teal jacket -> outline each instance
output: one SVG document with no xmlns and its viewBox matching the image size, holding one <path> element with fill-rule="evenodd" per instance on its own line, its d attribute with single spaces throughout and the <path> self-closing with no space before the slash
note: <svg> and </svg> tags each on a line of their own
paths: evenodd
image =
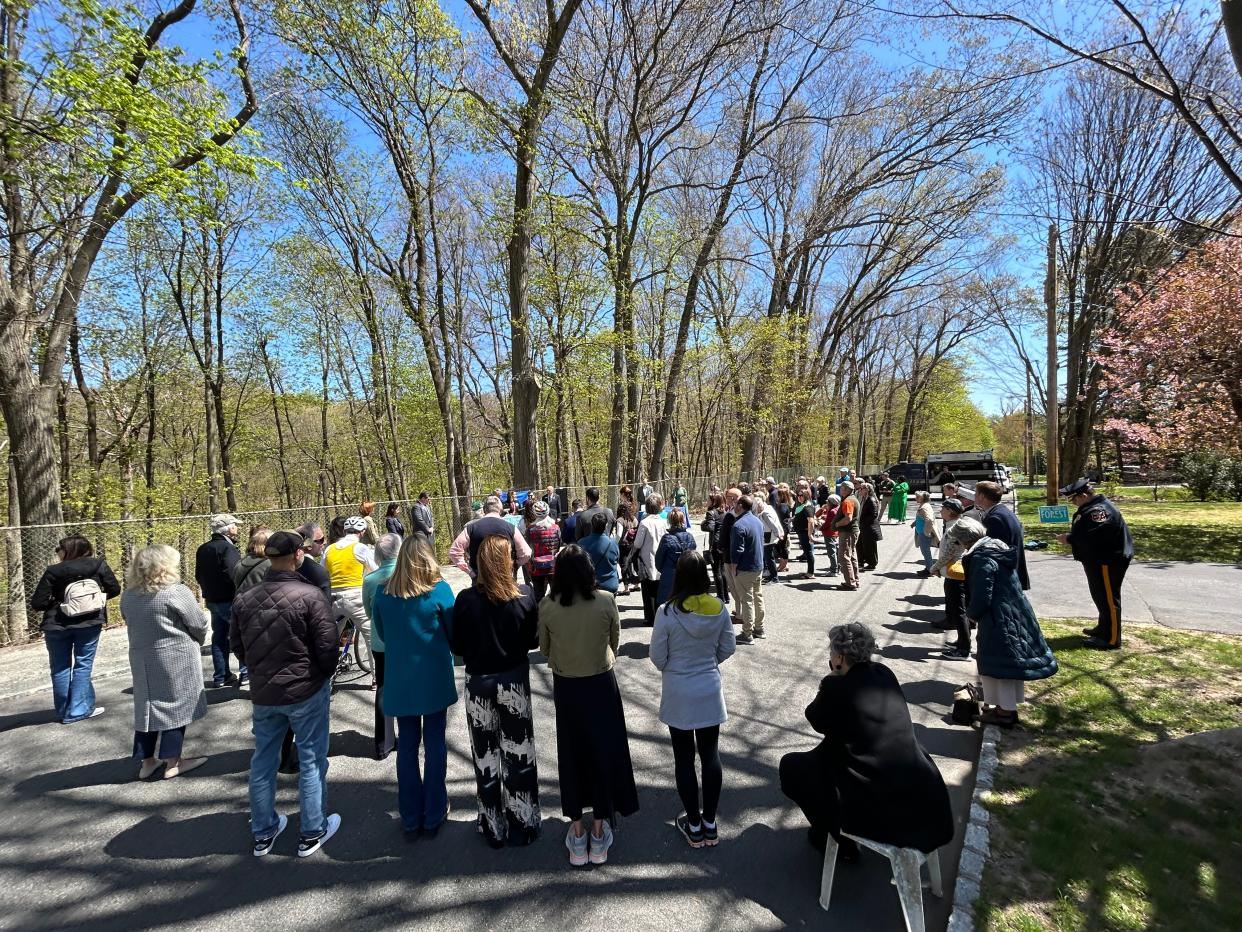
<svg viewBox="0 0 1242 932">
<path fill-rule="evenodd" d="M 393 573 L 396 563 L 396 558 L 383 563 L 375 570 L 364 576 L 362 588 L 362 601 L 367 617 L 374 620 L 374 612 L 373 605 L 376 592 L 386 583 Z M 376 632 L 376 627 L 372 623 L 370 648 L 374 652 L 385 652 L 384 642 Z"/>
<path fill-rule="evenodd" d="M 454 598 L 448 583 L 442 580 L 430 591 L 414 598 L 398 598 L 381 589 L 375 593 L 373 604 L 373 627 L 385 646 L 385 682 L 383 696 L 383 713 L 392 716 L 422 716 L 442 711 L 457 701 L 453 659 L 450 647 Z"/>
</svg>

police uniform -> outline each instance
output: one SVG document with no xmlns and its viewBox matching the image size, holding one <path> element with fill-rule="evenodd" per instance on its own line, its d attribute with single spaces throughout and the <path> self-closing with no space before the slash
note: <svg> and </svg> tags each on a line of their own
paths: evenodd
<svg viewBox="0 0 1242 932">
<path fill-rule="evenodd" d="M 1099 494 L 1095 494 L 1079 507 L 1073 517 L 1068 539 L 1075 559 L 1082 563 L 1098 614 L 1097 626 L 1090 635 L 1104 643 L 1096 646 L 1119 647 L 1121 642 L 1121 609 L 1120 594 L 1123 580 L 1134 553 L 1133 540 L 1123 517 L 1115 505 Z M 1067 496 L 1091 491 L 1086 479 L 1081 479 L 1061 491 Z"/>
</svg>

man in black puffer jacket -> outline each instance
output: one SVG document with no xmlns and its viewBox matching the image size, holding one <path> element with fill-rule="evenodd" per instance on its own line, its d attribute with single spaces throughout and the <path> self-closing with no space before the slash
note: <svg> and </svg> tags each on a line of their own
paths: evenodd
<svg viewBox="0 0 1242 932">
<path fill-rule="evenodd" d="M 272 565 L 263 581 L 239 595 L 234 603 L 230 633 L 231 650 L 250 671 L 253 728 L 256 743 L 250 769 L 249 789 L 255 857 L 267 855 L 288 821 L 275 811 L 276 777 L 284 735 L 291 728 L 295 736 L 301 773 L 299 791 L 301 811 L 299 857 L 311 855 L 335 833 L 340 823 L 339 814 L 324 815 L 332 674 L 337 665 L 338 633 L 332 610 L 322 591 L 309 583 L 296 571 L 305 545 L 301 533 L 280 530 L 271 536 L 264 550 Z M 319 779 L 305 779 L 316 772 Z"/>
</svg>

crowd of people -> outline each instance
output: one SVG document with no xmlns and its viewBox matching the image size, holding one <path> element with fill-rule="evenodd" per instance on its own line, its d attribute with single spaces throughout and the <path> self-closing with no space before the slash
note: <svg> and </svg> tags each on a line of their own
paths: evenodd
<svg viewBox="0 0 1242 932">
<path fill-rule="evenodd" d="M 298 856 L 311 856 L 337 832 L 342 820 L 326 806 L 330 701 L 347 623 L 361 632 L 373 661 L 375 757 L 397 756 L 398 809 L 406 838 L 434 837 L 448 815 L 446 710 L 460 699 L 454 658 L 464 664 L 463 692 L 477 798 L 477 830 L 490 847 L 531 844 L 541 832 L 537 755 L 529 665 L 531 651 L 540 650 L 552 673 L 561 810 L 570 824 L 564 841 L 571 866 L 607 863 L 616 819 L 639 810 L 622 697 L 614 670 L 621 631 L 616 598 L 639 588 L 644 622 L 652 627 L 649 656 L 661 679 L 659 720 L 668 728 L 674 779 L 684 810 L 673 824 L 693 849 L 717 845 L 723 777 L 718 741 L 727 713 L 720 667 L 739 647 L 766 638 L 764 587 L 788 582 L 790 561 L 805 563 L 804 580 L 817 578 L 817 549 L 842 591 L 858 591 L 860 574 L 877 569 L 883 524 L 910 524 L 922 563 L 918 576 L 943 579 L 946 660 L 976 659 L 984 701 L 978 721 L 1012 728 L 1028 682 L 1053 675 L 1058 667 L 1030 606 L 1022 526 L 994 482 L 969 488 L 946 480 L 938 518 L 926 492 L 917 492 L 911 519 L 906 484 L 883 476 L 867 482 L 843 468 L 835 480 L 800 478 L 791 485 L 768 479 L 710 490 L 695 536 L 681 485 L 668 503 L 652 486 L 622 487 L 614 510 L 593 487 L 567 508 L 555 490 L 527 497 L 517 521 L 499 495 L 489 496 L 449 546 L 450 559 L 472 582 L 455 596 L 436 561 L 434 515 L 425 492 L 404 519 L 389 506 L 381 532 L 366 502 L 357 514 L 287 530 L 253 527 L 242 551 L 238 519 L 218 514 L 195 556 L 195 580 L 206 608 L 181 580 L 179 552 L 161 543 L 142 548 L 131 560 L 121 600 L 133 677 L 134 759 L 139 779 L 173 779 L 202 765 L 206 758 L 184 756 L 187 728 L 207 712 L 205 689 L 248 685 L 255 743 L 248 780 L 254 854 L 268 855 L 289 820 L 275 809 L 277 774 L 297 773 L 300 803 Z M 779 768 L 780 787 L 807 815 L 813 845 L 836 837 L 847 860 L 857 854 L 841 831 L 929 852 L 952 838 L 953 822 L 940 772 L 917 741 L 896 676 L 876 659 L 875 639 L 865 625 L 851 622 L 829 632 L 830 669 L 805 717 L 823 739 L 813 751 L 786 754 Z M 31 601 L 43 613 L 57 719 L 70 724 L 98 715 L 89 670 L 109 601 L 122 587 L 84 536 L 63 538 Z M 1110 650 L 1120 645 L 1119 588 L 1134 547 L 1118 511 L 1082 480 L 1064 490 L 1080 508 L 1067 538 L 1105 604 L 1097 627 L 1086 632 L 1088 645 Z M 204 683 L 200 650 L 210 641 L 213 676 Z"/>
</svg>

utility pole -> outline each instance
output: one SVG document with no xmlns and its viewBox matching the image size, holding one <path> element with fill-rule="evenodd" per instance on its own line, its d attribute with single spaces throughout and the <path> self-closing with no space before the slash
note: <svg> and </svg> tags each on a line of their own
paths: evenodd
<svg viewBox="0 0 1242 932">
<path fill-rule="evenodd" d="M 1045 285 L 1045 298 L 1047 314 L 1047 388 L 1046 411 L 1046 500 L 1048 504 L 1056 504 L 1058 500 L 1059 442 L 1057 323 L 1057 229 L 1055 224 L 1048 224 L 1047 269 Z"/>
<path fill-rule="evenodd" d="M 1026 369 L 1026 397 L 1025 402 L 1023 439 L 1024 443 L 1024 471 L 1026 475 L 1028 488 L 1034 486 L 1033 424 L 1033 406 L 1031 373 L 1028 365 Z"/>
</svg>

